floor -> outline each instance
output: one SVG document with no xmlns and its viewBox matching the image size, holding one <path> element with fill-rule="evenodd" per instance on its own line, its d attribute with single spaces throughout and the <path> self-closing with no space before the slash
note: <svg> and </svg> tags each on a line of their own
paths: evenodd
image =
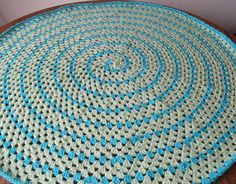
<svg viewBox="0 0 236 184">
<path fill-rule="evenodd" d="M 236 184 L 236 162 L 226 173 L 215 182 L 215 184 Z"/>
</svg>

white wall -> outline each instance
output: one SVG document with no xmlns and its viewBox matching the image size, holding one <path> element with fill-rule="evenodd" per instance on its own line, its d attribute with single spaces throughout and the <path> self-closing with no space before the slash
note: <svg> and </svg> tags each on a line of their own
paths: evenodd
<svg viewBox="0 0 236 184">
<path fill-rule="evenodd" d="M 191 13 L 199 16 L 209 20 L 214 23 L 222 27 L 229 32 L 234 33 L 236 33 L 236 0 L 143 0 L 143 1 L 159 3 L 173 7 L 190 12 Z"/>
<path fill-rule="evenodd" d="M 168 5 L 174 7 L 191 12 L 192 13 L 198 15 L 207 19 L 223 27 L 228 31 L 232 33 L 236 33 L 236 0 L 142 0 L 152 2 Z M 9 22 L 24 15 L 34 12 L 38 10 L 57 5 L 62 4 L 74 2 L 78 2 L 79 0 L 0 0 L 0 16 L 5 22 Z M 85 0 L 80 0 L 81 2 Z"/>
<path fill-rule="evenodd" d="M 9 22 L 13 20 L 18 18 L 36 11 L 50 7 L 55 6 L 62 4 L 70 3 L 74 2 L 85 1 L 85 0 L 0 0 L 0 14 L 2 18 L 3 19 L 7 22 Z"/>
<path fill-rule="evenodd" d="M 5 22 L 2 18 L 0 14 L 0 26 L 4 25 L 5 23 Z"/>
</svg>

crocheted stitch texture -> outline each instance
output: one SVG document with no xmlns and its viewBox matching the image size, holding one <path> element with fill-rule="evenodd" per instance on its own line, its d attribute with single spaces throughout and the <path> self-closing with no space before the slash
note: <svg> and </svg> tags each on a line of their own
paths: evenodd
<svg viewBox="0 0 236 184">
<path fill-rule="evenodd" d="M 0 169 L 0 175 L 14 183 L 26 182 L 39 183 L 122 183 L 211 183 L 236 161 L 236 109 L 236 46 L 223 34 L 199 20 L 185 13 L 163 6 L 144 3 L 113 2 L 97 4 L 80 4 L 65 6 L 53 11 L 35 16 L 11 28 L 0 35 Z"/>
</svg>

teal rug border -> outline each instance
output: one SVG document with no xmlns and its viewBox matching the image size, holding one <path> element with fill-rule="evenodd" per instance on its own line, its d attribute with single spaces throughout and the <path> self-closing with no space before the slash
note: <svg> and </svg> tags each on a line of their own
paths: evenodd
<svg viewBox="0 0 236 184">
<path fill-rule="evenodd" d="M 10 173 L 8 172 L 3 171 L 0 167 L 0 176 L 8 181 L 13 184 L 27 184 L 22 182 L 18 179 L 13 177 L 12 177 Z"/>
<path fill-rule="evenodd" d="M 236 44 L 226 35 L 203 21 L 187 13 L 180 10 L 163 5 L 150 3 L 146 2 L 140 2 L 132 1 L 128 2 L 122 1 L 116 1 L 114 2 L 105 2 L 94 4 L 98 6 L 105 4 L 119 4 L 123 3 L 132 4 L 144 4 L 152 6 L 161 7 L 172 10 L 172 11 L 177 12 L 189 18 L 206 27 L 215 33 L 223 39 L 227 41 L 234 49 L 236 52 Z M 236 163 L 236 154 L 232 155 L 230 160 L 224 162 L 222 166 L 218 167 L 216 172 L 209 173 L 208 178 L 202 178 L 206 180 L 205 181 L 204 184 L 210 184 L 223 174 L 235 163 Z M 87 2 L 83 4 L 79 3 L 77 4 L 65 5 L 56 9 L 33 16 L 14 25 L 0 34 L 0 38 L 5 34 L 9 32 L 13 29 L 17 27 L 19 25 L 25 22 L 27 22 L 36 17 L 42 16 L 54 12 L 58 11 L 63 8 L 65 7 L 84 6 L 91 5 L 95 5 L 92 3 Z M 30 182 L 23 182 L 18 179 L 11 176 L 11 173 L 4 171 L 0 168 L 0 176 L 5 179 L 11 183 L 16 184 L 27 184 Z M 210 177 L 211 174 L 214 177 Z"/>
</svg>

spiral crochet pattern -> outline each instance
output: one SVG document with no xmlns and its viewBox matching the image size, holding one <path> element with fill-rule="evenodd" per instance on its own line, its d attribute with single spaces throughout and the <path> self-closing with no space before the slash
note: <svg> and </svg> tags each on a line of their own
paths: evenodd
<svg viewBox="0 0 236 184">
<path fill-rule="evenodd" d="M 185 13 L 159 5 L 130 2 L 114 2 L 94 4 L 79 4 L 64 6 L 56 10 L 35 16 L 12 27 L 0 35 L 0 169 L 0 175 L 14 183 L 93 183 L 156 183 L 211 183 L 236 161 L 236 156 L 236 54 L 236 46 L 223 34 L 199 20 Z"/>
</svg>

